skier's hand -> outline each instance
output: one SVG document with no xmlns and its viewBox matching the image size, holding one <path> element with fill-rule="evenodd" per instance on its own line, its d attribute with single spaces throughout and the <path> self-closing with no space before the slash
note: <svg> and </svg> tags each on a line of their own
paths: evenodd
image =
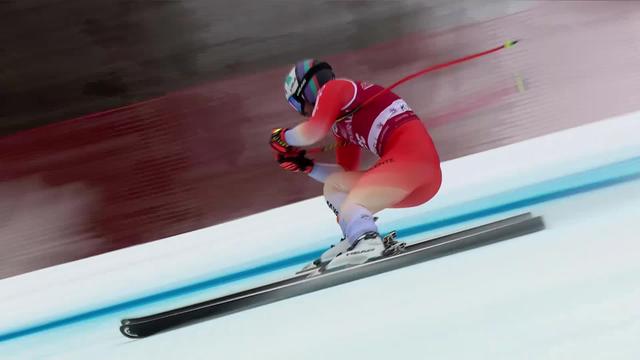
<svg viewBox="0 0 640 360">
<path fill-rule="evenodd" d="M 277 152 L 281 154 L 285 154 L 294 150 L 295 148 L 287 143 L 284 134 L 287 129 L 285 128 L 278 128 L 272 130 L 270 141 L 270 146 Z"/>
<path fill-rule="evenodd" d="M 314 165 L 314 161 L 306 157 L 306 150 L 295 150 L 287 153 L 279 153 L 275 156 L 280 167 L 286 170 L 294 172 L 299 172 L 310 173 L 313 169 Z"/>
</svg>

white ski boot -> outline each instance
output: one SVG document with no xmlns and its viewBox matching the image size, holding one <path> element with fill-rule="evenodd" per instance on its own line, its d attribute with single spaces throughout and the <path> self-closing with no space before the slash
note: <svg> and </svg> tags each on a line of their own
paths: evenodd
<svg viewBox="0 0 640 360">
<path fill-rule="evenodd" d="M 322 254 L 321 257 L 315 260 L 296 273 L 296 274 L 309 273 L 316 275 L 325 271 L 329 263 L 337 257 L 343 254 L 356 249 L 358 242 L 356 242 L 356 246 L 350 246 L 348 242 L 343 238 L 336 244 Z M 397 236 L 396 231 L 392 231 L 383 237 L 381 240 L 383 247 L 382 256 L 391 256 L 403 252 L 406 244 L 396 240 Z M 370 242 L 364 244 L 370 245 L 372 244 L 377 245 L 376 239 L 379 239 L 379 235 L 374 232 L 361 236 L 361 240 L 368 235 L 374 238 L 366 240 Z M 361 254 L 361 258 L 365 257 L 364 262 L 379 256 L 378 251 L 366 252 L 366 255 L 377 255 L 375 256 L 365 256 L 365 253 Z M 350 256 L 350 261 L 361 260 Z M 332 268 L 336 268 L 337 262 L 332 265 Z"/>
<path fill-rule="evenodd" d="M 349 265 L 358 265 L 367 262 L 368 260 L 378 258 L 384 255 L 385 250 L 385 246 L 381 237 L 377 232 L 368 232 L 359 237 L 352 246 L 348 246 L 348 242 L 342 241 L 324 254 L 331 252 L 336 255 L 326 266 L 327 271 L 328 270 Z"/>
<path fill-rule="evenodd" d="M 348 251 L 351 247 L 348 241 L 343 237 L 337 244 L 331 245 L 331 247 L 323 253 L 322 253 L 320 257 L 312 262 L 296 273 L 297 274 L 305 273 L 313 271 L 317 273 L 321 272 L 325 270 L 325 265 L 327 264 L 337 256 L 343 253 Z"/>
<path fill-rule="evenodd" d="M 350 245 L 349 242 L 345 241 L 346 239 L 343 237 L 340 242 L 334 245 L 330 245 L 332 246 L 320 256 L 320 258 L 313 262 L 317 265 L 325 264 L 332 260 L 337 256 L 343 253 L 352 249 L 356 245 L 359 240 L 356 240 L 355 245 Z M 373 217 L 375 223 L 378 219 L 378 217 Z"/>
<path fill-rule="evenodd" d="M 351 249 L 352 247 L 346 239 L 342 238 L 337 244 L 331 245 L 331 247 L 323 253 L 322 253 L 320 257 L 316 262 L 320 264 L 325 264 L 332 260 L 337 256 Z"/>
</svg>

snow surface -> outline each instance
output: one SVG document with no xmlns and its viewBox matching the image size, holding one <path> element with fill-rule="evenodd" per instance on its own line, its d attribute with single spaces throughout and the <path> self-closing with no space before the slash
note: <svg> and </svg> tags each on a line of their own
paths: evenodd
<svg viewBox="0 0 640 360">
<path fill-rule="evenodd" d="M 548 228 L 542 232 L 409 267 L 140 340 L 125 339 L 117 330 L 121 318 L 141 315 L 229 293 L 289 275 L 297 266 L 281 269 L 160 301 L 123 308 L 45 331 L 0 342 L 0 359 L 207 359 L 218 358 L 243 359 L 360 359 L 418 358 L 457 359 L 640 359 L 640 180 L 635 180 L 537 204 L 446 227 L 446 231 L 526 211 L 544 216 Z M 0 333 L 78 313 L 232 271 L 322 246 L 335 225 L 321 223 L 313 226 L 312 237 L 287 245 L 288 234 L 269 225 L 285 212 L 326 213 L 318 198 L 208 229 L 0 281 L 0 303 L 5 311 L 0 317 Z M 450 182 L 430 207 L 385 213 L 384 219 L 390 226 L 418 224 L 422 217 L 434 218 L 455 208 L 457 212 L 480 198 L 497 200 L 496 194 L 524 189 L 558 177 L 578 181 L 570 174 L 640 156 L 639 113 L 551 135 L 449 162 L 443 166 Z M 269 233 L 258 236 L 243 229 L 267 226 Z M 457 176 L 479 169 L 490 169 L 464 181 Z M 628 173 L 640 173 L 639 161 L 626 164 Z M 443 232 L 442 228 L 414 235 L 420 237 Z M 142 290 L 131 291 L 131 283 L 142 284 Z M 264 256 L 265 246 L 279 248 Z M 586 172 L 591 177 L 608 175 L 601 172 Z M 516 156 L 530 153 L 529 163 Z M 234 241 L 219 241 L 238 233 Z M 267 244 L 254 247 L 255 238 Z M 206 256 L 213 256 L 206 272 Z M 131 264 L 123 273 L 122 264 Z"/>
</svg>

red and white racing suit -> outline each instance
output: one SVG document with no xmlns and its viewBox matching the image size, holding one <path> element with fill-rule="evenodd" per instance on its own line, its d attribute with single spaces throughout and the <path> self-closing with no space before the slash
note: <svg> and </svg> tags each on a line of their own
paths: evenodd
<svg viewBox="0 0 640 360">
<path fill-rule="evenodd" d="M 347 144 L 336 148 L 337 163 L 345 170 L 335 173 L 325 179 L 325 195 L 334 211 L 351 202 L 366 208 L 373 213 L 389 207 L 401 208 L 420 205 L 431 199 L 439 190 L 441 182 L 440 160 L 433 142 L 424 125 L 403 99 L 391 92 L 384 93 L 353 113 L 365 101 L 384 89 L 380 85 L 345 79 L 337 79 L 328 82 L 320 89 L 311 119 L 286 132 L 286 141 L 295 146 L 308 146 L 320 140 L 332 130 L 339 143 Z M 360 149 L 366 149 L 380 158 L 369 170 L 358 172 Z"/>
</svg>

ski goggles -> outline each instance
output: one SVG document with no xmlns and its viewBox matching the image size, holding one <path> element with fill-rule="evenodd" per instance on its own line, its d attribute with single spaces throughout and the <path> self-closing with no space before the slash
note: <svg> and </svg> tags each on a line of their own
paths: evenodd
<svg viewBox="0 0 640 360">
<path fill-rule="evenodd" d="M 304 99 L 301 98 L 294 95 L 290 95 L 287 100 L 290 106 L 299 113 L 304 115 Z"/>
<path fill-rule="evenodd" d="M 296 75 L 296 68 L 294 67 L 289 75 L 293 79 L 287 90 L 288 95 L 287 100 L 290 106 L 299 113 L 305 116 L 304 107 L 306 100 L 304 99 L 303 92 L 307 84 L 313 77 L 318 72 L 325 69 L 332 70 L 331 66 L 325 62 L 319 62 L 310 68 L 299 82 Z"/>
</svg>

